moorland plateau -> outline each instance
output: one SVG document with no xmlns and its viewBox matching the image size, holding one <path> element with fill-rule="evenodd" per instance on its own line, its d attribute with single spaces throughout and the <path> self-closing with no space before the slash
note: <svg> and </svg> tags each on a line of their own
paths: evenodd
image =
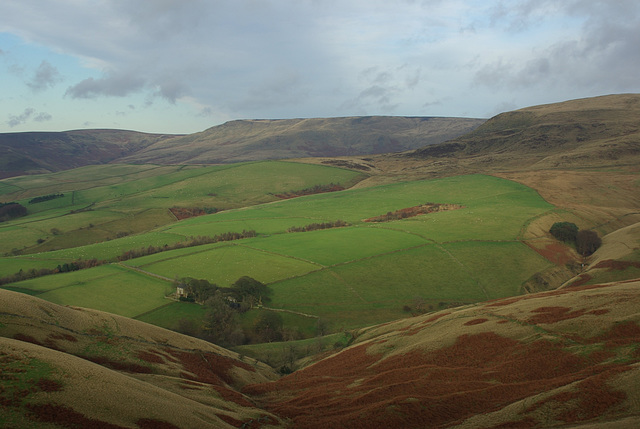
<svg viewBox="0 0 640 429">
<path fill-rule="evenodd" d="M 640 424 L 640 126 L 640 95 L 620 94 L 534 107 L 504 113 L 486 121 L 437 118 L 356 118 L 268 121 L 236 121 L 185 137 L 102 130 L 0 136 L 2 150 L 0 202 L 25 209 L 8 212 L 0 226 L 0 406 L 5 427 L 312 427 L 452 427 L 477 428 L 583 427 L 588 428 L 634 427 Z M 603 244 L 592 254 L 579 255 L 574 244 L 558 241 L 549 231 L 555 222 L 569 222 L 600 235 Z M 205 299 L 177 299 L 177 285 L 193 291 L 208 291 Z M 44 147 L 71 154 L 65 170 L 60 157 L 49 156 Z M 247 277 L 260 282 L 260 294 L 246 294 Z"/>
</svg>

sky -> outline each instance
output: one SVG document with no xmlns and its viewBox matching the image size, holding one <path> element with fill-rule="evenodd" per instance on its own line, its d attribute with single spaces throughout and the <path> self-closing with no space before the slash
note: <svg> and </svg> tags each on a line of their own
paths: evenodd
<svg viewBox="0 0 640 429">
<path fill-rule="evenodd" d="M 634 0 L 187 0 L 1 0 L 0 5 L 0 132 L 53 131 L 92 128 L 114 128 L 156 133 L 194 133 L 234 119 L 270 119 L 378 115 L 488 118 L 502 112 L 535 105 L 608 94 L 640 92 L 640 2 Z"/>
</svg>

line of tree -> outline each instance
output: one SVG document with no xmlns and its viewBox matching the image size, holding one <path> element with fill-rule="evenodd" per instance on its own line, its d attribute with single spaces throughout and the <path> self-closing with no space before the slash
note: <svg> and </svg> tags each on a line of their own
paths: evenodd
<svg viewBox="0 0 640 429">
<path fill-rule="evenodd" d="M 120 261 L 124 261 L 149 255 L 166 251 L 209 244 L 226 241 L 232 241 L 247 238 L 255 237 L 257 234 L 255 230 L 244 230 L 241 232 L 228 232 L 213 236 L 202 236 L 192 237 L 189 241 L 177 242 L 170 245 L 166 244 L 163 246 L 153 246 L 151 245 L 137 249 L 132 249 L 124 252 L 116 258 Z"/>
<path fill-rule="evenodd" d="M 29 204 L 34 204 L 43 202 L 58 198 L 60 198 L 64 197 L 64 193 L 57 193 L 55 194 L 50 194 L 48 195 L 35 197 L 28 201 Z"/>
<path fill-rule="evenodd" d="M 52 269 L 48 268 L 33 269 L 24 270 L 22 269 L 17 273 L 0 278 L 0 285 L 12 283 L 49 275 L 74 271 L 95 267 L 106 263 L 106 261 L 94 259 L 84 260 L 75 260 L 69 263 L 59 264 L 57 267 Z"/>
<path fill-rule="evenodd" d="M 583 256 L 588 256 L 594 253 L 602 244 L 602 240 L 594 230 L 580 230 L 576 224 L 569 222 L 555 222 L 552 226 L 549 231 L 555 238 L 561 241 L 575 245 L 577 252 Z"/>
<path fill-rule="evenodd" d="M 15 218 L 22 217 L 27 215 L 27 208 L 18 203 L 14 202 L 9 202 L 7 203 L 0 203 L 0 222 L 10 220 Z"/>
<path fill-rule="evenodd" d="M 291 191 L 283 193 L 277 194 L 275 196 L 282 199 L 288 199 L 297 197 L 322 193 L 334 192 L 344 190 L 345 188 L 339 184 L 331 183 L 329 184 L 319 185 L 315 185 L 311 187 L 295 191 Z"/>
<path fill-rule="evenodd" d="M 423 214 L 427 214 L 445 210 L 452 210 L 464 208 L 463 206 L 455 204 L 427 203 L 421 205 L 405 208 L 392 212 L 390 211 L 385 214 L 365 219 L 364 222 L 386 222 L 413 217 Z"/>
<path fill-rule="evenodd" d="M 313 223 L 305 226 L 299 227 L 291 227 L 286 231 L 291 232 L 305 232 L 317 230 L 335 228 L 348 226 L 349 224 L 342 220 L 338 220 L 331 222 L 317 223 Z"/>
</svg>

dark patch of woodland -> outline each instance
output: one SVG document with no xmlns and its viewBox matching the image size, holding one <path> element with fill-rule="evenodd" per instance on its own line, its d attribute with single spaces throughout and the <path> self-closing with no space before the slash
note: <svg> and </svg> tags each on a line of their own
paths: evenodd
<svg viewBox="0 0 640 429">
<path fill-rule="evenodd" d="M 13 202 L 8 203 L 0 203 L 0 222 L 6 221 L 12 219 L 19 217 L 27 216 L 27 209 L 19 203 Z"/>
<path fill-rule="evenodd" d="M 305 232 L 317 230 L 328 229 L 333 228 L 344 227 L 349 225 L 348 223 L 342 220 L 338 220 L 331 222 L 317 223 L 313 223 L 305 226 L 299 227 L 291 227 L 286 231 L 291 232 Z"/>
<path fill-rule="evenodd" d="M 183 319 L 179 321 L 177 330 L 182 333 L 193 336 L 199 337 L 220 345 L 229 346 L 251 343 L 278 341 L 284 339 L 283 322 L 281 316 L 273 311 L 266 311 L 258 317 L 251 328 L 247 330 L 242 329 L 239 319 L 239 314 L 271 301 L 270 296 L 272 292 L 270 288 L 261 282 L 248 276 L 242 276 L 229 288 L 219 287 L 205 279 L 183 278 L 177 283 L 177 287 L 182 288 L 185 295 L 179 298 L 183 301 L 194 302 L 205 306 L 207 312 L 201 323 L 188 319 Z"/>
<path fill-rule="evenodd" d="M 218 212 L 218 209 L 213 207 L 202 207 L 204 208 L 196 207 L 189 208 L 179 207 L 173 207 L 168 210 L 179 220 L 182 220 L 188 218 L 200 216 L 208 214 L 212 214 Z"/>
<path fill-rule="evenodd" d="M 331 183 L 324 185 L 316 185 L 312 187 L 300 190 L 287 192 L 274 195 L 277 197 L 283 199 L 288 199 L 303 196 L 324 193 L 340 191 L 345 189 L 344 187 L 338 184 Z"/>
<path fill-rule="evenodd" d="M 31 199 L 28 203 L 31 204 L 35 204 L 48 201 L 51 200 L 64 197 L 64 193 L 59 193 L 55 194 L 51 194 L 43 196 L 36 197 Z"/>
<path fill-rule="evenodd" d="M 575 242 L 579 229 L 577 225 L 573 223 L 567 222 L 557 222 L 552 225 L 549 231 L 555 238 L 559 240 L 564 242 L 575 243 Z"/>
<path fill-rule="evenodd" d="M 583 256 L 588 256 L 594 253 L 602 244 L 602 240 L 594 230 L 579 230 L 576 224 L 568 222 L 557 222 L 552 225 L 549 232 L 558 240 L 569 243 L 574 244 L 578 253 Z"/>
</svg>

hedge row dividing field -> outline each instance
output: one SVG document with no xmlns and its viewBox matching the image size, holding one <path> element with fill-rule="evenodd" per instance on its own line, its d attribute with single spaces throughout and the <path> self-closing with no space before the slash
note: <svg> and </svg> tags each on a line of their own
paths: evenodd
<svg viewBox="0 0 640 429">
<path fill-rule="evenodd" d="M 124 251 L 150 245 L 159 246 L 180 241 L 192 236 L 255 230 L 258 235 L 254 238 L 169 251 L 130 260 L 124 263 L 26 281 L 11 285 L 54 302 L 97 308 L 171 327 L 187 314 L 201 317 L 201 306 L 185 303 L 170 303 L 163 297 L 171 291 L 172 283 L 125 268 L 127 266 L 170 279 L 185 277 L 203 278 L 221 286 L 228 286 L 242 276 L 249 276 L 270 285 L 274 293 L 270 307 L 318 316 L 331 323 L 334 329 L 358 327 L 406 316 L 405 311 L 419 301 L 423 309 L 433 309 L 519 294 L 521 284 L 537 272 L 549 267 L 550 263 L 521 242 L 519 234 L 528 220 L 552 209 L 535 191 L 517 183 L 489 176 L 473 175 L 434 180 L 402 183 L 313 195 L 239 208 L 163 225 L 148 233 L 129 236 L 101 243 L 32 255 L 29 267 L 41 259 L 51 265 L 54 261 L 95 258 L 113 260 Z M 127 187 L 128 195 L 137 195 L 149 209 L 155 196 L 181 194 L 187 191 L 182 182 L 157 189 L 159 177 L 145 179 L 134 189 L 131 183 L 103 191 L 110 199 Z M 364 219 L 427 203 L 456 204 L 464 208 L 378 223 L 364 223 Z M 287 233 L 288 228 L 344 220 L 350 226 L 307 232 Z M 235 168 L 282 168 L 285 174 L 304 171 L 297 164 L 269 162 L 250 164 Z M 236 183 L 235 192 L 245 185 L 255 195 L 261 193 L 253 181 L 261 179 L 256 171 Z M 226 167 L 208 174 L 226 176 L 241 171 Z M 16 269 L 19 258 L 13 258 L 2 264 L 3 270 Z M 259 202 L 261 197 L 236 198 L 236 203 Z M 219 185 L 217 195 L 229 195 L 233 192 Z M 191 174 L 202 170 L 189 168 L 179 174 Z M 202 186 L 188 191 L 202 194 Z M 292 190 L 304 188 L 296 182 Z M 60 198 L 42 204 L 59 202 Z M 145 170 L 134 174 L 150 174 Z"/>
</svg>

